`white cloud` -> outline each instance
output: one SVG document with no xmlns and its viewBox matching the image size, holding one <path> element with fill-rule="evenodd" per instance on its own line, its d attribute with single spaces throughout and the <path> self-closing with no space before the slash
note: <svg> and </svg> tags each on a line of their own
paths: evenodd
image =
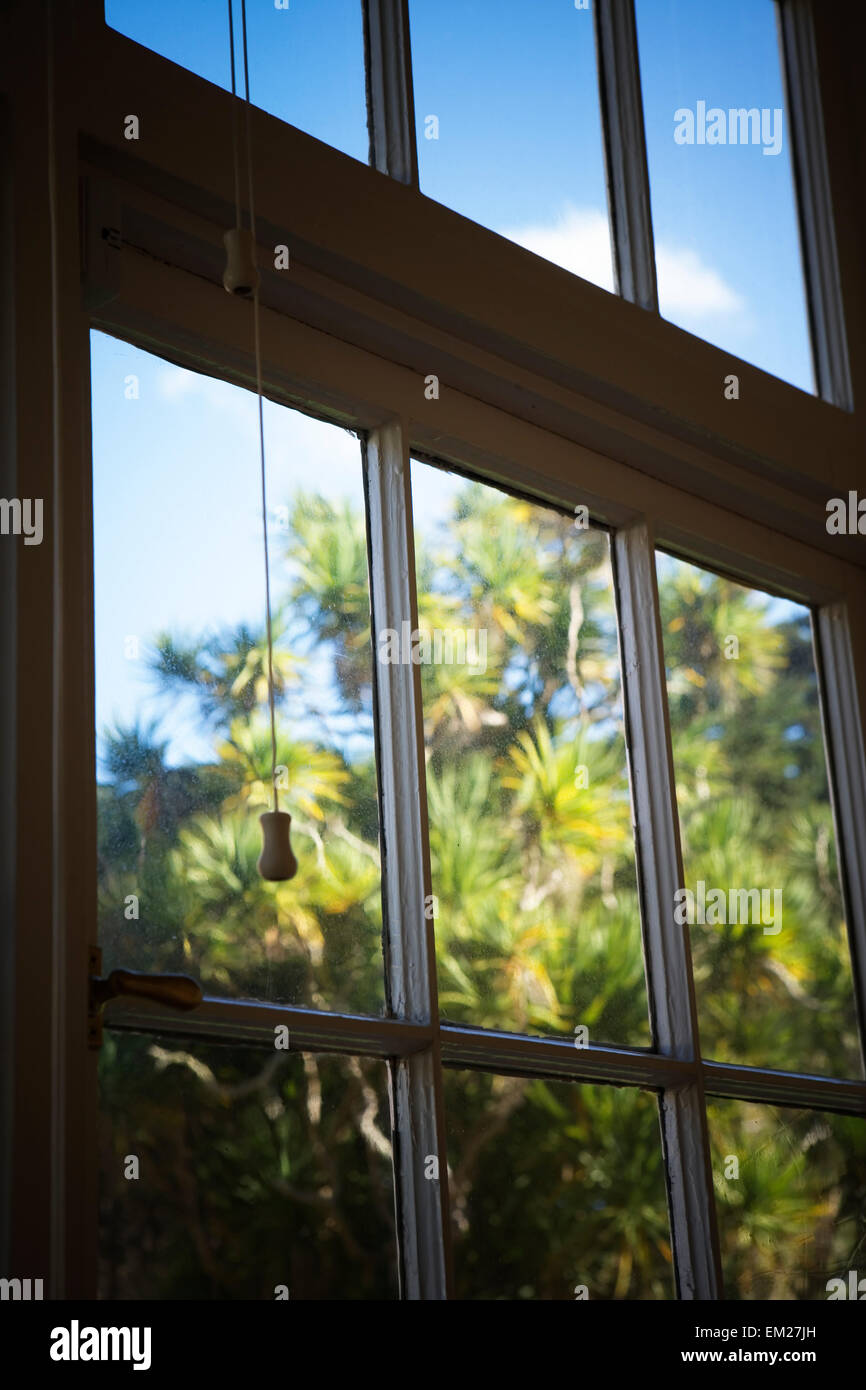
<svg viewBox="0 0 866 1390">
<path fill-rule="evenodd" d="M 550 261 L 608 290 L 614 290 L 607 214 L 596 209 L 580 208 L 569 205 L 555 221 L 502 229 L 503 235 Z M 692 249 L 661 242 L 656 247 L 660 304 L 665 315 L 700 332 L 703 320 L 742 315 L 746 307 L 744 300 L 711 265 Z"/>
<path fill-rule="evenodd" d="M 166 365 L 159 373 L 157 380 L 157 387 L 160 395 L 168 399 L 176 399 L 187 395 L 196 390 L 200 379 L 197 374 L 183 368 L 172 365 Z"/>
<path fill-rule="evenodd" d="M 502 235 L 527 249 L 607 290 L 614 290 L 607 214 L 594 209 L 579 209 L 569 205 L 555 222 L 500 229 Z"/>
<path fill-rule="evenodd" d="M 707 265 L 694 250 L 659 243 L 657 247 L 657 274 L 661 309 L 667 316 L 692 318 L 702 315 L 732 315 L 742 313 L 745 307 L 744 301 L 711 266 Z"/>
</svg>

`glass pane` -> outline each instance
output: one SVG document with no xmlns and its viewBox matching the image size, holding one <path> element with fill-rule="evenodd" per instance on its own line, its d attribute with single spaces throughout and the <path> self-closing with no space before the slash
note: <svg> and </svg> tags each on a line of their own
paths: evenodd
<svg viewBox="0 0 866 1390">
<path fill-rule="evenodd" d="M 272 800 L 257 405 L 252 393 L 176 367 L 109 337 L 92 335 L 95 570 L 96 711 L 98 736 L 99 922 L 105 969 L 184 970 L 198 977 L 207 993 L 375 1013 L 384 1006 L 377 801 L 372 710 L 372 664 L 362 472 L 358 442 L 346 432 L 264 402 L 277 706 L 277 764 L 281 806 L 290 812 L 299 872 L 291 882 L 267 883 L 256 872 L 261 843 L 259 816 Z"/>
<path fill-rule="evenodd" d="M 100 1058 L 100 1298 L 109 1300 L 390 1299 L 397 1297 L 396 1256 L 388 1090 L 385 1064 L 374 1061 L 195 1043 L 107 1032 Z"/>
<path fill-rule="evenodd" d="M 699 0 L 636 0 L 636 10 L 661 313 L 675 324 L 805 390 L 815 392 L 792 170 L 791 131 L 784 99 L 774 0 L 729 0 L 722 6 Z"/>
<path fill-rule="evenodd" d="M 737 1300 L 818 1300 L 866 1297 L 866 1122 L 861 1118 L 754 1104 L 742 1101 L 712 1100 L 707 1106 L 726 1298 Z M 859 1294 L 851 1291 L 863 1279 Z"/>
<path fill-rule="evenodd" d="M 800 605 L 770 596 L 662 554 L 657 564 L 687 896 L 677 902 L 678 921 L 690 922 L 703 1055 L 734 1063 L 849 1076 L 862 1076 L 849 952 L 837 864 L 809 611 Z"/>
<path fill-rule="evenodd" d="M 580 1041 L 650 1044 L 626 761 L 615 613 L 608 535 L 597 528 L 579 526 L 586 515 L 567 516 L 420 463 L 412 463 L 420 635 L 413 649 L 421 669 L 440 1006 L 447 1019 L 506 1030 L 577 1034 Z"/>
<path fill-rule="evenodd" d="M 665 1299 L 674 1297 L 671 1247 L 656 1098 L 633 1089 L 543 1081 L 450 1070 L 445 1072 L 445 1100 L 456 1295 L 460 1299 L 590 1300 Z"/>
<path fill-rule="evenodd" d="M 592 14 L 559 0 L 547 0 L 527 6 L 524 0 L 410 0 L 413 73 L 420 183 L 422 192 L 460 213 L 608 290 L 613 283 Z"/>
<path fill-rule="evenodd" d="M 247 13 L 250 96 L 254 105 L 366 163 L 369 152 L 366 112 L 365 64 L 361 0 L 294 0 L 279 7 L 271 0 L 248 0 Z M 106 23 L 129 38 L 230 92 L 231 86 L 229 21 L 227 0 L 105 0 Z M 233 0 L 237 91 L 244 94 L 240 0 Z M 225 134 L 227 162 L 231 159 L 231 132 L 227 126 Z"/>
</svg>

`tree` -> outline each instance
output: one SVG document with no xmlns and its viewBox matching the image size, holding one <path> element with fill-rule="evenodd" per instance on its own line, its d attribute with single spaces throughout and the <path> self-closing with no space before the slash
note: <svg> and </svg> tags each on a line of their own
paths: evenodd
<svg viewBox="0 0 866 1390">
<path fill-rule="evenodd" d="M 447 1019 L 508 1031 L 535 1031 L 633 1046 L 650 1046 L 608 537 L 551 510 L 469 483 L 457 492 L 448 522 L 417 542 L 418 609 L 421 628 L 483 632 L 486 662 L 421 666 L 440 1005 Z M 295 496 L 276 598 L 278 753 L 301 869 L 293 882 L 269 886 L 257 876 L 258 814 L 270 804 L 265 632 L 250 625 L 201 638 L 156 634 L 152 672 L 166 701 L 189 691 L 213 745 L 212 759 L 172 768 L 153 726 L 111 732 L 99 791 L 101 936 L 113 964 L 192 970 L 210 992 L 376 1014 L 384 1005 L 377 795 L 371 721 L 373 662 L 364 517 L 350 506 L 304 492 Z M 784 930 L 771 936 L 749 923 L 691 927 L 704 1055 L 757 1065 L 857 1075 L 857 1040 L 809 631 L 803 612 L 683 563 L 663 558 L 658 573 L 686 883 L 782 889 Z M 109 1043 L 102 1066 L 111 1171 L 121 1149 L 171 1155 L 156 1196 L 106 1197 L 106 1221 L 118 1245 L 158 1250 L 163 1273 L 156 1282 L 132 1256 L 114 1254 L 115 1287 L 214 1297 L 272 1296 L 271 1283 L 295 1283 L 290 1296 L 388 1296 L 393 1221 L 386 1170 L 390 1151 L 381 1065 L 235 1050 L 136 1044 Z M 448 1072 L 446 1106 L 458 1290 L 465 1297 L 571 1298 L 582 1283 L 594 1298 L 670 1297 L 674 1289 L 656 1100 L 636 1090 Z M 866 1170 L 862 1122 L 794 1115 L 732 1102 L 710 1108 L 726 1273 L 741 1296 L 824 1297 L 824 1280 L 861 1247 Z M 291 1281 L 270 1257 L 280 1240 L 291 1246 Z M 130 892 L 141 899 L 140 920 L 127 922 L 121 906 Z M 729 1156 L 739 1157 L 741 1178 L 724 1177 Z M 330 671 L 325 692 L 312 673 L 325 663 Z"/>
</svg>

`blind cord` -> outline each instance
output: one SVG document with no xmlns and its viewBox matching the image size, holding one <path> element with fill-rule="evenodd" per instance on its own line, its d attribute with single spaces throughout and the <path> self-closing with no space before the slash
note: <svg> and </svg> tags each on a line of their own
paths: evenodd
<svg viewBox="0 0 866 1390">
<path fill-rule="evenodd" d="M 263 412 L 259 287 L 256 280 L 253 289 L 253 326 L 258 414 L 266 609 L 268 689 L 271 743 L 272 789 L 274 811 L 279 810 L 276 772 L 277 762 L 275 716 L 275 694 L 273 670 L 273 645 L 267 513 L 266 470 Z M 245 98 L 244 110 L 250 235 L 253 255 L 256 243 L 256 230 L 251 138 L 249 74 L 246 12 L 246 0 L 241 0 L 241 19 Z M 233 108 L 232 136 L 237 228 L 241 227 L 240 208 L 239 135 L 238 131 L 235 52 L 233 16 L 233 0 L 228 0 Z"/>
</svg>

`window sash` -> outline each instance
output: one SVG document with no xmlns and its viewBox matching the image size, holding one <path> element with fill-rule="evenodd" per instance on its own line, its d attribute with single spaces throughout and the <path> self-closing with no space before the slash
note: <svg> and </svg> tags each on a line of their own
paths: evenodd
<svg viewBox="0 0 866 1390">
<path fill-rule="evenodd" d="M 436 1153 L 447 1176 L 442 1095 L 442 1066 L 635 1085 L 658 1092 L 678 1297 L 712 1300 L 721 1296 L 720 1262 L 707 1128 L 707 1094 L 856 1114 L 866 1113 L 866 1083 L 704 1062 L 700 1054 L 687 931 L 674 923 L 672 903 L 683 876 L 675 798 L 652 530 L 644 521 L 615 531 L 614 552 L 630 768 L 636 817 L 644 937 L 654 1041 L 653 1050 L 597 1046 L 577 1050 L 569 1040 L 488 1032 L 444 1023 L 438 1017 L 433 925 L 422 910 L 430 889 L 420 681 L 416 667 L 390 664 L 376 671 L 376 717 L 381 795 L 389 1018 L 371 1019 L 241 1001 L 208 1000 L 197 1014 L 178 1020 L 152 1006 L 119 1001 L 108 1007 L 107 1025 L 200 1038 L 217 1037 L 272 1045 L 275 1022 L 288 1024 L 293 1049 L 388 1057 L 391 1066 L 401 1290 L 404 1298 L 445 1299 L 451 1287 L 446 1175 L 438 1184 L 423 1177 L 426 1156 Z M 408 437 L 402 422 L 394 420 L 371 434 L 365 447 L 374 629 L 416 622 Z M 838 676 L 847 657 L 839 640 L 824 646 Z M 856 797 L 856 779 L 850 778 L 842 799 Z M 846 709 L 835 716 L 847 719 L 853 688 L 849 677 Z"/>
</svg>

